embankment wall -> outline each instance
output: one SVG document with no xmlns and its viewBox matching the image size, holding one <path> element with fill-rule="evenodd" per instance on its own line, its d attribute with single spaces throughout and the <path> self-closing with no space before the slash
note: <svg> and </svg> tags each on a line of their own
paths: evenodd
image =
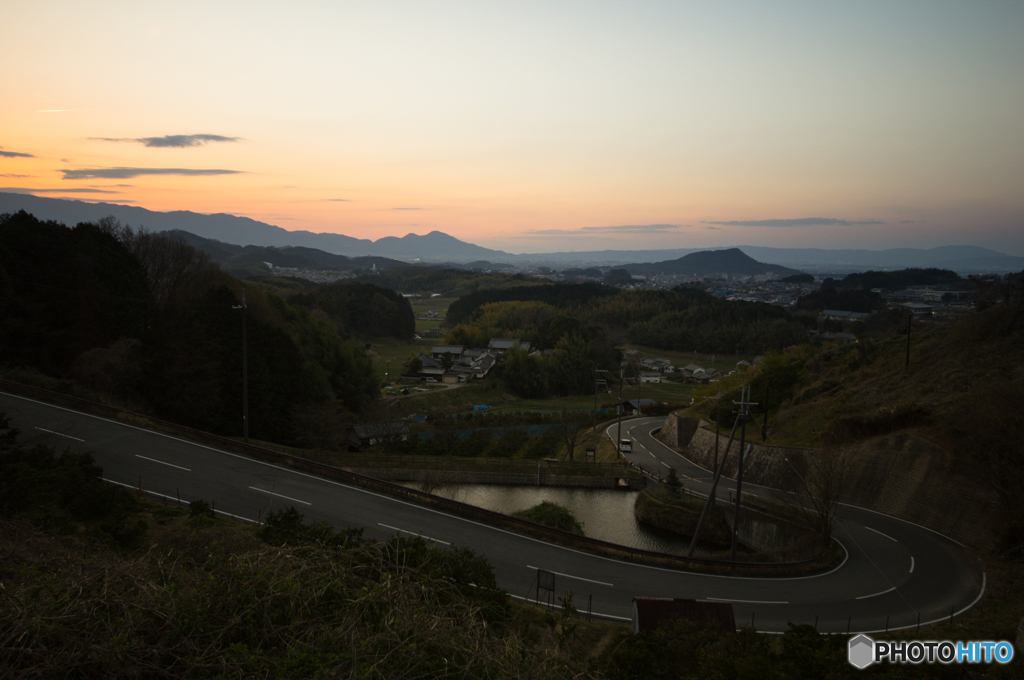
<svg viewBox="0 0 1024 680">
<path fill-rule="evenodd" d="M 985 550 L 993 549 L 999 537 L 999 507 L 995 492 L 981 481 L 980 475 L 964 460 L 912 432 L 901 432 L 852 443 L 843 449 L 847 465 L 840 497 L 842 502 L 892 515 L 934 530 L 965 544 Z M 815 457 L 823 455 L 817 449 L 771 446 L 760 443 L 760 431 L 748 429 L 748 443 L 753 446 L 744 466 L 744 483 L 803 492 L 803 482 Z M 702 467 L 711 470 L 715 462 L 715 432 L 708 422 L 669 414 L 659 436 L 662 440 Z M 738 468 L 739 432 L 722 473 L 734 479 Z M 720 456 L 724 453 L 729 433 L 722 432 L 719 439 Z"/>
</svg>

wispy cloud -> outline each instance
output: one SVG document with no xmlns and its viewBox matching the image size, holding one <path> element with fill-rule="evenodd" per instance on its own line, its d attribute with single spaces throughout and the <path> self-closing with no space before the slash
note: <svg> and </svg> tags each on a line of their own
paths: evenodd
<svg viewBox="0 0 1024 680">
<path fill-rule="evenodd" d="M 916 220 L 902 220 L 898 223 L 903 224 L 912 224 L 916 223 Z"/>
<path fill-rule="evenodd" d="M 886 224 L 886 222 L 876 220 L 852 221 L 832 218 L 812 217 L 811 218 L 755 220 L 749 221 L 706 221 L 702 223 L 730 226 L 757 227 L 794 227 L 817 226 L 842 226 L 865 225 L 877 225 Z"/>
<path fill-rule="evenodd" d="M 32 177 L 32 175 L 12 174 L 0 174 L 0 177 L 15 178 L 27 178 Z"/>
<path fill-rule="evenodd" d="M 590 234 L 599 233 L 657 233 L 676 230 L 681 226 L 677 224 L 649 224 L 645 225 L 626 225 L 583 227 L 578 231 Z"/>
<path fill-rule="evenodd" d="M 63 179 L 68 180 L 93 179 L 126 179 L 149 175 L 171 175 L 202 176 L 236 174 L 243 174 L 239 171 L 218 169 L 151 168 L 137 168 L 117 167 L 110 168 L 82 169 L 78 170 L 64 169 L 59 170 L 64 174 Z"/>
<path fill-rule="evenodd" d="M 90 139 L 95 141 L 124 142 L 140 143 L 147 147 L 164 148 L 186 148 L 200 146 L 212 142 L 237 142 L 242 138 L 210 134 L 193 134 L 191 135 L 167 135 L 160 137 L 130 138 L 103 138 L 95 137 Z"/>
<path fill-rule="evenodd" d="M 528 234 L 543 235 L 586 235 L 590 236 L 604 234 L 650 234 L 674 231 L 684 225 L 676 224 L 648 224 L 646 225 L 626 225 L 582 227 L 578 229 L 550 229 L 530 230 Z"/>
<path fill-rule="evenodd" d="M 703 228 L 707 230 L 721 230 L 721 227 L 709 226 L 707 226 Z"/>
<path fill-rule="evenodd" d="M 2 151 L 3 147 L 0 147 L 0 157 L 13 158 L 32 158 L 36 157 L 32 154 L 16 152 L 6 151 Z"/>
<path fill-rule="evenodd" d="M 84 194 L 88 193 L 105 194 L 117 194 L 121 192 L 106 189 L 92 188 L 33 188 L 11 187 L 0 187 L 0 191 L 23 194 L 50 193 L 67 193 Z"/>
<path fill-rule="evenodd" d="M 401 211 L 415 211 L 422 210 L 422 208 L 416 207 L 394 207 L 396 208 L 392 208 L 392 210 Z"/>
<path fill-rule="evenodd" d="M 329 202 L 350 202 L 350 199 L 334 198 L 329 198 L 327 199 L 323 199 L 324 201 Z"/>
</svg>

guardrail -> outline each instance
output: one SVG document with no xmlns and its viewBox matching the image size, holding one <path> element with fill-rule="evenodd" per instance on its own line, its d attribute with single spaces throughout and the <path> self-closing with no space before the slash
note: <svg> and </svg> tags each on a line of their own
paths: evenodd
<svg viewBox="0 0 1024 680">
<path fill-rule="evenodd" d="M 732 569 L 788 573 L 800 568 L 814 565 L 819 559 L 813 559 L 796 562 L 765 562 L 712 560 L 655 552 L 574 534 L 482 508 L 402 486 L 296 456 L 241 442 L 234 439 L 205 432 L 149 416 L 139 414 L 46 389 L 0 379 L 0 389 L 24 396 L 35 396 L 53 402 L 68 404 L 87 412 L 106 414 L 117 420 L 133 420 L 133 426 L 145 422 L 190 438 L 212 444 L 259 459 L 381 492 L 387 495 L 419 500 L 492 525 L 517 528 L 552 538 L 574 547 L 624 555 L 632 559 L 643 559 L 669 563 L 682 567 L 696 568 L 702 571 Z"/>
</svg>

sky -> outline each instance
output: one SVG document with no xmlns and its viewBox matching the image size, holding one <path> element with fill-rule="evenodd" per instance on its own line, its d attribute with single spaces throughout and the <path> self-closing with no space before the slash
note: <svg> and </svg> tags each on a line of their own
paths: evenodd
<svg viewBox="0 0 1024 680">
<path fill-rule="evenodd" d="M 438 230 L 475 244 L 516 253 L 612 249 L 692 248 L 735 245 L 873 249 L 973 244 L 1024 257 L 1024 2 L 871 1 L 775 2 L 529 2 L 342 2 L 195 2 L 4 0 L 0 20 L 7 28 L 0 50 L 0 190 L 175 210 L 243 215 L 282 227 L 374 239 Z"/>
</svg>

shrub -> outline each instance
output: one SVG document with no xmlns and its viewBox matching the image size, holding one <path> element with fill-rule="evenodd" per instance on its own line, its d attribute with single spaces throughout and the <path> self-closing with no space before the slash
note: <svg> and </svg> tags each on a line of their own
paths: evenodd
<svg viewBox="0 0 1024 680">
<path fill-rule="evenodd" d="M 580 535 L 585 535 L 583 526 L 568 509 L 547 500 L 529 509 L 513 513 L 513 516 L 556 529 Z"/>
</svg>

